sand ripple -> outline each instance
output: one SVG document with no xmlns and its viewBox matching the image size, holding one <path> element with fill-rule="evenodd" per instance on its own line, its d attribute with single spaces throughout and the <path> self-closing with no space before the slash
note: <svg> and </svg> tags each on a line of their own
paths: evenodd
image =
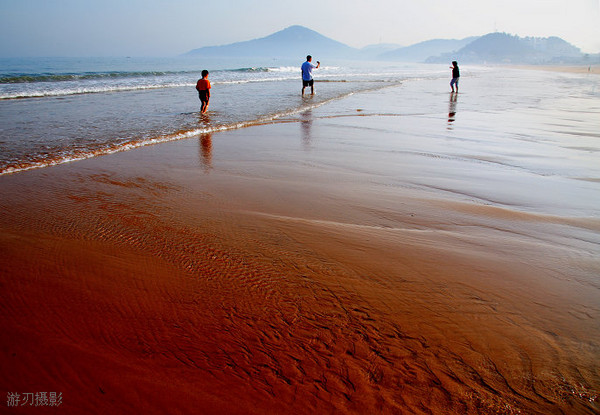
<svg viewBox="0 0 600 415">
<path fill-rule="evenodd" d="M 7 205 L 1 241 L 3 285 L 10 286 L 0 309 L 6 332 L 19 340 L 2 342 L 3 350 L 14 354 L 4 386 L 26 388 L 32 378 L 39 378 L 58 390 L 94 392 L 69 395 L 69 405 L 126 411 L 130 404 L 147 412 L 189 411 L 197 407 L 247 413 L 282 412 L 414 413 L 590 413 L 597 408 L 597 392 L 590 387 L 599 375 L 588 364 L 598 353 L 597 344 L 580 341 L 581 330 L 562 314 L 566 309 L 576 320 L 598 319 L 600 309 L 587 303 L 538 305 L 536 274 L 553 268 L 560 288 L 561 268 L 556 262 L 506 264 L 502 249 L 490 254 L 482 239 L 463 240 L 455 230 L 418 230 L 414 225 L 394 228 L 265 214 L 225 207 L 215 198 L 200 194 L 190 198 L 183 188 L 140 178 L 127 180 L 101 175 L 83 179 L 70 193 L 54 200 Z M 515 248 L 535 251 L 536 241 L 499 239 Z M 45 221 L 23 221 L 32 209 L 45 210 Z M 243 411 L 230 400 L 233 395 L 245 404 Z M 39 359 L 44 350 L 52 350 L 51 359 Z M 114 401 L 118 396 L 129 396 L 129 401 Z M 541 296 L 554 295 L 553 287 Z M 27 261 L 32 254 L 40 261 Z"/>
</svg>

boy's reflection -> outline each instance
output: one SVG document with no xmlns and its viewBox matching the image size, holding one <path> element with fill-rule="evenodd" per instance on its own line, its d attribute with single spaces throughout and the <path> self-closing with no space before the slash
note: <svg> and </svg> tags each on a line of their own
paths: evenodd
<svg viewBox="0 0 600 415">
<path fill-rule="evenodd" d="M 200 159 L 202 164 L 207 171 L 212 168 L 212 133 L 205 133 L 200 135 L 200 151 L 201 149 Z"/>
<path fill-rule="evenodd" d="M 200 160 L 206 171 L 210 170 L 212 167 L 212 133 L 210 132 L 200 134 Z M 209 128 L 211 123 L 210 116 L 205 113 L 200 113 L 198 121 L 201 126 L 205 128 Z"/>
</svg>

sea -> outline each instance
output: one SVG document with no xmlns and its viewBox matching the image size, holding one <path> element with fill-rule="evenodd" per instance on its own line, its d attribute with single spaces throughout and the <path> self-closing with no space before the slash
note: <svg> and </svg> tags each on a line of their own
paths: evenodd
<svg viewBox="0 0 600 415">
<path fill-rule="evenodd" d="M 300 60 L 205 59 L 193 57 L 157 58 L 123 58 L 0 58 L 0 174 L 6 174 L 84 159 L 158 143 L 192 137 L 199 134 L 245 127 L 277 120 L 359 92 L 376 89 L 420 79 L 447 78 L 449 69 L 442 65 L 429 65 L 371 62 L 323 62 L 321 68 L 315 71 L 315 95 L 301 96 Z M 200 114 L 200 102 L 195 87 L 203 69 L 209 70 L 212 92 L 209 112 Z"/>
</svg>

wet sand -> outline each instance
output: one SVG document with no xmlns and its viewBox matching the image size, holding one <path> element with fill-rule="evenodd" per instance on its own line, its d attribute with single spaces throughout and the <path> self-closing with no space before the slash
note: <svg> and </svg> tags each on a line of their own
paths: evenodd
<svg viewBox="0 0 600 415">
<path fill-rule="evenodd" d="M 80 162 L 0 177 L 1 326 L 2 392 L 62 391 L 65 413 L 435 413 L 522 413 L 533 414 L 594 413 L 599 411 L 600 302 L 600 220 L 597 214 L 599 178 L 582 149 L 541 154 L 553 137 L 530 139 L 549 125 L 537 118 L 545 113 L 481 111 L 474 91 L 455 98 L 442 93 L 424 93 L 440 86 L 431 81 L 357 95 L 280 122 L 148 147 Z M 557 156 L 564 165 L 571 151 L 579 155 L 578 166 L 591 165 L 591 174 L 575 169 L 569 175 L 544 174 Z"/>
<path fill-rule="evenodd" d="M 597 62 L 593 64 L 583 65 L 509 65 L 509 67 L 520 69 L 539 70 L 555 72 L 575 73 L 582 74 L 600 74 L 600 66 Z"/>
</svg>

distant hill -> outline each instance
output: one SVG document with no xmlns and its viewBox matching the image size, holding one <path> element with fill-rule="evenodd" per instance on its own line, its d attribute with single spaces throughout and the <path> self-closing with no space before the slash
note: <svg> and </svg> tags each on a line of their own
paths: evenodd
<svg viewBox="0 0 600 415">
<path fill-rule="evenodd" d="M 463 63 L 504 63 L 557 64 L 563 63 L 584 64 L 598 61 L 600 55 L 584 55 L 576 47 L 557 37 L 540 38 L 534 37 L 520 37 L 503 33 L 492 33 L 479 37 L 471 37 L 459 40 L 441 39 L 429 40 L 405 47 L 386 44 L 372 45 L 359 50 L 324 36 L 308 28 L 296 25 L 287 28 L 262 38 L 219 46 L 203 47 L 189 51 L 185 56 L 224 57 L 285 58 L 303 59 L 309 53 L 317 59 L 377 59 L 399 61 L 436 63 L 457 60 Z"/>
<path fill-rule="evenodd" d="M 326 37 L 306 27 L 295 25 L 262 38 L 220 46 L 213 46 L 196 49 L 184 54 L 188 56 L 219 57 L 272 57 L 285 58 L 289 57 L 302 58 L 309 54 L 313 55 L 317 58 L 321 57 L 334 58 L 344 58 L 349 59 L 356 58 L 359 54 L 358 50 L 342 43 Z"/>
<path fill-rule="evenodd" d="M 477 39 L 477 37 L 471 37 L 460 40 L 435 39 L 422 42 L 409 46 L 400 48 L 382 53 L 383 54 L 378 55 L 378 59 L 411 62 L 421 62 L 432 56 L 435 56 L 456 51 Z"/>
<path fill-rule="evenodd" d="M 453 53 L 447 53 L 428 58 L 426 62 L 445 62 L 449 60 L 458 60 L 464 63 L 524 63 L 533 64 L 556 63 L 576 63 L 581 61 L 584 56 L 578 48 L 557 37 L 542 38 L 528 37 L 524 38 L 504 33 L 491 33 L 480 37 Z"/>
</svg>

